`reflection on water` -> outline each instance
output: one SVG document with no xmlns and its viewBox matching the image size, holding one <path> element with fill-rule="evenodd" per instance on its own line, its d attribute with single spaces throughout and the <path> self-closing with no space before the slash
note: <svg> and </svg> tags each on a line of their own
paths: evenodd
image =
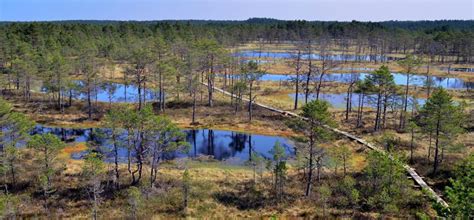
<svg viewBox="0 0 474 220">
<path fill-rule="evenodd" d="M 306 59 L 310 58 L 316 60 L 321 60 L 324 58 L 327 60 L 342 61 L 377 61 L 381 62 L 393 60 L 399 60 L 399 58 L 392 57 L 388 56 L 374 55 L 363 55 L 343 54 L 345 55 L 340 54 L 336 54 L 328 55 L 323 57 L 319 54 L 313 54 L 309 55 L 307 54 L 303 54 L 301 59 Z M 261 51 L 263 52 L 255 51 L 242 51 L 234 54 L 234 55 L 243 57 L 252 58 L 281 58 L 285 59 L 294 57 L 297 53 L 283 52 L 275 52 Z"/>
<path fill-rule="evenodd" d="M 327 60 L 342 61 L 369 61 L 371 62 L 376 61 L 380 62 L 391 61 L 395 61 L 403 59 L 403 58 L 388 56 L 374 55 L 370 55 L 338 54 L 333 54 L 323 57 L 319 54 L 313 54 L 309 55 L 307 54 L 303 54 L 301 59 L 307 59 L 310 57 L 315 60 L 321 60 L 324 58 Z M 237 56 L 249 58 L 269 58 L 286 59 L 293 58 L 298 54 L 294 52 L 285 52 L 255 51 L 249 50 L 247 51 L 242 51 L 234 54 L 234 56 Z M 474 72 L 474 68 L 470 67 L 439 67 L 440 70 L 445 71 L 471 72 Z M 259 62 L 268 62 L 260 60 Z"/>
<path fill-rule="evenodd" d="M 469 84 L 466 84 L 462 79 L 458 78 L 440 77 L 434 76 L 430 76 L 429 80 L 431 83 L 433 87 L 441 87 L 449 89 L 457 89 L 468 88 Z M 425 86 L 426 84 L 427 78 L 426 76 L 418 75 L 410 75 L 410 85 L 419 86 Z M 396 85 L 406 85 L 407 77 L 409 77 L 405 74 L 401 73 L 392 73 Z M 360 75 L 360 79 L 362 79 L 366 78 L 369 74 L 367 73 L 361 73 Z"/>
<path fill-rule="evenodd" d="M 449 89 L 455 89 L 474 88 L 474 83 L 469 82 L 465 82 L 459 78 L 453 78 L 432 76 L 431 75 L 430 80 L 432 87 L 441 87 Z M 362 80 L 369 76 L 369 73 L 331 73 L 323 76 L 322 81 L 330 81 L 346 83 L 353 81 L 356 79 Z M 261 78 L 261 80 L 272 81 L 286 81 L 295 80 L 296 75 L 289 74 L 291 75 L 271 74 L 264 74 Z M 427 77 L 420 75 L 410 75 L 410 85 L 415 86 L 425 86 Z M 392 73 L 396 85 L 406 85 L 407 75 L 402 73 Z M 299 76 L 301 80 L 305 79 L 306 76 L 303 74 Z"/>
<path fill-rule="evenodd" d="M 92 129 L 78 129 L 72 128 L 52 127 L 48 127 L 40 125 L 36 125 L 32 132 L 32 135 L 36 134 L 51 133 L 59 137 L 62 141 L 67 142 L 85 142 L 91 140 L 91 133 Z"/>
<path fill-rule="evenodd" d="M 97 87 L 92 88 L 91 93 L 91 98 L 93 101 L 106 102 L 138 102 L 138 90 L 137 86 L 133 85 L 129 85 L 117 83 L 112 83 L 108 82 L 106 83 L 100 83 Z M 82 100 L 87 100 L 87 95 L 85 85 L 83 81 L 74 81 L 74 85 L 71 91 L 74 96 Z M 144 96 L 146 100 L 151 100 L 158 97 L 158 92 L 148 89 L 142 90 L 142 97 Z M 44 86 L 40 91 L 46 92 L 49 90 Z M 69 94 L 69 90 L 67 95 Z"/>
<path fill-rule="evenodd" d="M 257 154 L 267 158 L 271 158 L 269 152 L 278 140 L 286 150 L 287 154 L 291 156 L 295 154 L 294 145 L 292 141 L 282 137 L 250 134 L 230 131 L 203 129 L 198 130 L 183 130 L 186 135 L 186 139 L 190 146 L 188 152 L 179 151 L 163 153 L 162 157 L 166 159 L 170 159 L 186 157 L 210 156 L 216 160 L 227 161 L 234 163 L 242 163 L 249 160 L 252 154 Z M 104 153 L 107 161 L 113 161 L 113 156 L 112 152 L 113 147 L 110 138 L 110 129 L 102 128 L 77 129 L 75 128 L 56 128 L 37 125 L 32 134 L 45 133 L 51 133 L 56 135 L 64 141 L 69 143 L 82 142 L 86 142 L 94 149 Z M 119 149 L 119 160 L 123 162 L 127 160 L 128 151 L 126 145 L 125 131 L 120 138 L 122 140 Z M 81 159 L 86 152 L 82 152 L 71 155 L 76 159 Z"/>
<path fill-rule="evenodd" d="M 287 150 L 287 154 L 291 155 L 294 154 L 293 144 L 290 140 L 285 138 L 274 136 L 259 135 L 242 133 L 230 131 L 202 129 L 199 130 L 186 130 L 187 140 L 190 144 L 191 148 L 187 155 L 190 156 L 195 157 L 199 155 L 208 155 L 213 157 L 218 160 L 225 160 L 231 158 L 238 158 L 245 161 L 249 159 L 253 153 L 260 155 L 267 158 L 271 157 L 269 152 L 278 140 Z"/>
<path fill-rule="evenodd" d="M 329 102 L 333 108 L 346 108 L 347 94 L 343 93 L 338 93 L 340 94 L 335 93 L 331 94 L 332 93 L 320 93 L 320 99 Z M 376 107 L 376 101 L 377 95 L 366 95 L 364 98 L 364 106 L 371 107 Z M 402 97 L 400 96 L 394 96 L 389 99 L 390 106 L 389 106 L 392 110 L 396 109 L 401 105 Z M 351 102 L 353 107 L 358 106 L 360 95 L 361 94 L 355 93 L 352 94 Z M 427 99 L 417 98 L 416 100 L 419 106 L 424 105 Z M 316 94 L 310 94 L 308 98 L 310 102 L 310 100 L 316 100 Z M 305 96 L 302 92 L 298 96 L 298 100 L 304 100 Z M 295 93 L 288 95 L 294 100 L 295 98 Z"/>
<path fill-rule="evenodd" d="M 116 83 L 102 83 L 94 93 L 93 98 L 100 102 L 138 102 L 138 90 L 137 86 L 133 85 L 128 85 Z M 142 88 L 141 92 L 146 94 L 145 99 L 150 100 L 154 98 L 154 92 L 147 88 L 144 92 Z M 86 99 L 87 97 L 85 93 L 81 93 L 79 98 Z"/>
</svg>

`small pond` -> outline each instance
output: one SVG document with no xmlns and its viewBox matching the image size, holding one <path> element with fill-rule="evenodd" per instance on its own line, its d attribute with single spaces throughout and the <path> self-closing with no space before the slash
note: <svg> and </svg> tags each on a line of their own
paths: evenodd
<svg viewBox="0 0 474 220">
<path fill-rule="evenodd" d="M 91 97 L 92 101 L 105 102 L 138 102 L 138 87 L 132 84 L 128 85 L 118 83 L 100 83 L 97 87 L 92 89 L 91 93 Z M 74 97 L 82 100 L 86 100 L 87 98 L 86 88 L 84 88 L 84 81 L 74 81 L 74 87 L 71 91 Z M 158 96 L 159 92 L 151 89 L 141 90 L 144 92 L 146 100 L 150 100 L 154 99 Z M 46 92 L 49 90 L 45 87 L 41 87 L 41 91 Z M 64 95 L 68 96 L 70 91 L 66 91 Z"/>
<path fill-rule="evenodd" d="M 257 154 L 267 158 L 271 158 L 270 152 L 277 141 L 285 148 L 288 156 L 291 157 L 295 154 L 294 143 L 291 139 L 275 136 L 261 135 L 221 130 L 199 129 L 197 130 L 182 130 L 186 135 L 186 140 L 190 146 L 187 153 L 180 151 L 164 153 L 162 157 L 167 159 L 171 159 L 189 157 L 210 156 L 216 160 L 223 161 L 234 164 L 242 164 L 249 160 L 252 154 Z M 66 142 L 72 143 L 87 142 L 97 150 L 105 154 L 105 161 L 113 161 L 112 144 L 110 138 L 110 129 L 102 128 L 93 128 L 83 129 L 71 128 L 49 127 L 37 125 L 32 133 L 34 134 L 43 133 L 51 133 L 56 135 Z M 125 162 L 127 159 L 128 152 L 125 146 L 119 147 L 119 157 L 121 162 Z M 80 152 L 72 154 L 72 158 L 77 159 L 82 159 L 86 152 Z M 124 143 L 126 143 L 125 137 L 121 137 Z"/>
<path fill-rule="evenodd" d="M 321 60 L 324 58 L 329 60 L 340 61 L 379 61 L 396 60 L 400 59 L 395 57 L 376 55 L 367 55 L 339 54 L 328 55 L 324 57 L 319 54 L 313 54 L 309 55 L 304 53 L 302 56 L 303 59 L 308 59 L 309 57 L 314 60 Z M 297 53 L 287 52 L 275 52 L 261 51 L 263 52 L 257 51 L 250 50 L 246 51 L 242 51 L 234 54 L 235 56 L 239 56 L 249 58 L 284 58 L 282 59 L 293 58 Z"/>
<path fill-rule="evenodd" d="M 320 93 L 320 99 L 329 102 L 333 108 L 343 109 L 347 108 L 346 107 L 347 94 L 343 93 Z M 376 106 L 376 95 L 369 95 L 364 97 L 364 107 L 372 107 Z M 395 109 L 398 101 L 398 106 L 401 102 L 402 98 L 403 97 L 399 96 L 398 97 L 394 97 L 389 101 L 390 105 L 389 107 Z M 359 100 L 359 93 L 353 93 L 351 99 L 352 107 L 355 108 L 358 106 Z M 417 98 L 416 100 L 419 106 L 424 105 L 427 99 Z M 298 96 L 298 101 L 304 102 L 305 96 L 302 92 Z M 311 93 L 308 97 L 308 101 L 315 100 L 317 95 Z M 288 95 L 294 100 L 295 98 L 295 93 Z M 409 98 L 409 108 L 411 108 L 410 104 L 412 103 L 410 96 Z"/>
<path fill-rule="evenodd" d="M 453 78 L 432 76 L 430 77 L 433 87 L 441 87 L 449 89 L 457 89 L 474 88 L 474 83 L 466 82 L 459 78 Z M 331 73 L 323 76 L 323 81 L 332 81 L 336 82 L 347 83 L 354 79 L 358 79 L 362 80 L 366 78 L 370 73 Z M 266 81 L 284 81 L 295 80 L 296 75 L 292 74 L 288 75 L 274 74 L 265 74 L 259 79 Z M 410 75 L 410 85 L 415 86 L 425 86 L 426 76 L 418 75 Z M 396 85 L 406 85 L 407 75 L 402 73 L 392 73 Z M 300 75 L 300 80 L 303 80 L 307 77 L 303 74 L 304 75 Z"/>
</svg>

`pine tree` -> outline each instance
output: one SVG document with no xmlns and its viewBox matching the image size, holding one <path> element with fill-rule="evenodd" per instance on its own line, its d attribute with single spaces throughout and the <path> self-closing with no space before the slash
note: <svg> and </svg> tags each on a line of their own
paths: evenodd
<svg viewBox="0 0 474 220">
<path fill-rule="evenodd" d="M 95 152 L 90 152 L 85 158 L 82 174 L 84 178 L 87 182 L 88 191 L 93 204 L 92 205 L 93 209 L 92 210 L 92 215 L 93 219 L 97 219 L 98 215 L 98 206 L 100 202 L 100 195 L 103 191 L 102 181 L 106 172 L 105 165 L 102 159 L 102 155 Z"/>
<path fill-rule="evenodd" d="M 408 105 L 408 95 L 410 83 L 410 78 L 412 74 L 416 71 L 421 64 L 422 63 L 421 59 L 415 56 L 411 55 L 407 55 L 404 59 L 398 62 L 399 65 L 404 69 L 406 77 L 407 77 L 403 101 L 403 108 L 401 112 L 400 117 L 399 129 L 402 130 L 405 128 L 407 107 Z"/>
<path fill-rule="evenodd" d="M 274 191 L 278 202 L 281 202 L 284 192 L 284 187 L 286 176 L 286 171 L 287 169 L 285 157 L 286 157 L 285 149 L 281 146 L 280 142 L 277 141 L 274 145 L 272 150 L 270 152 L 273 156 L 273 162 L 272 160 L 273 165 L 274 181 Z"/>
<path fill-rule="evenodd" d="M 465 117 L 463 104 L 456 105 L 447 91 L 442 88 L 438 88 L 427 101 L 425 105 L 422 108 L 418 119 L 418 123 L 424 133 L 434 132 L 435 146 L 433 169 L 433 173 L 437 172 L 440 161 L 440 152 L 441 148 L 445 148 L 449 141 L 455 138 L 459 133 L 463 132 L 462 124 Z"/>
<path fill-rule="evenodd" d="M 386 114 L 390 96 L 394 93 L 395 88 L 395 84 L 393 76 L 389 71 L 388 66 L 382 66 L 368 77 L 369 84 L 374 86 L 372 88 L 373 92 L 377 94 L 376 103 L 376 116 L 374 126 L 374 131 L 378 131 L 385 126 Z"/>
<path fill-rule="evenodd" d="M 472 219 L 474 216 L 474 154 L 471 154 L 466 158 L 458 164 L 454 174 L 454 178 L 450 178 L 450 186 L 447 186 L 445 190 L 450 206 L 449 206 L 451 213 L 453 219 Z"/>
<path fill-rule="evenodd" d="M 58 161 L 57 157 L 61 149 L 63 149 L 65 145 L 58 137 L 50 133 L 44 134 L 37 134 L 31 137 L 28 143 L 28 147 L 35 151 L 36 159 L 40 167 L 39 172 L 39 180 L 42 187 L 45 199 L 48 199 L 49 195 L 54 192 L 54 186 L 52 185 L 53 179 L 58 173 L 61 170 Z M 48 202 L 46 201 L 45 205 L 48 210 Z"/>
<path fill-rule="evenodd" d="M 303 106 L 301 116 L 306 118 L 308 120 L 296 120 L 289 126 L 296 131 L 303 132 L 308 140 L 308 144 L 305 150 L 299 152 L 302 153 L 307 154 L 307 164 L 306 164 L 308 172 L 306 180 L 306 187 L 305 194 L 308 198 L 311 194 L 313 181 L 313 172 L 316 167 L 319 171 L 322 165 L 322 159 L 325 154 L 323 150 L 317 150 L 316 144 L 324 142 L 330 139 L 332 135 L 323 125 L 333 126 L 335 124 L 329 111 L 329 103 L 321 100 L 314 100 L 309 102 Z"/>
</svg>

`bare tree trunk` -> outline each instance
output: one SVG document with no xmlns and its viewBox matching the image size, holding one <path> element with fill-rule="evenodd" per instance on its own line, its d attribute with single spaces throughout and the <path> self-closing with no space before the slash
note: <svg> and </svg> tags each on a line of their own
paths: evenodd
<svg viewBox="0 0 474 220">
<path fill-rule="evenodd" d="M 147 89 L 146 85 L 146 81 L 144 81 L 143 84 L 143 96 L 142 94 L 143 98 L 143 106 L 146 106 L 147 101 L 146 98 L 147 92 L 146 87 Z"/>
<path fill-rule="evenodd" d="M 135 182 L 135 178 L 131 168 L 131 149 L 132 149 L 130 145 L 131 141 L 130 139 L 130 135 L 132 135 L 132 131 L 131 129 L 127 129 L 127 161 L 127 169 L 130 175 L 132 175 L 132 182 Z M 132 142 L 135 143 L 135 142 L 136 141 Z"/>
<path fill-rule="evenodd" d="M 230 88 L 231 93 L 230 100 L 231 98 L 230 102 L 231 106 L 233 105 L 234 97 L 234 74 L 233 74 L 229 77 L 231 77 L 231 82 L 229 83 L 231 83 L 230 87 L 231 89 Z"/>
<path fill-rule="evenodd" d="M 358 128 L 362 127 L 362 119 L 364 103 L 364 93 L 361 93 L 359 99 L 359 108 L 357 122 L 357 126 Z"/>
<path fill-rule="evenodd" d="M 400 115 L 400 120 L 399 129 L 402 130 L 405 128 L 405 114 L 407 110 L 408 98 L 409 85 L 410 77 L 410 73 L 407 73 L 407 78 L 405 90 L 403 105 L 403 110 Z"/>
<path fill-rule="evenodd" d="M 124 75 L 124 98 L 126 103 L 127 101 L 127 90 L 128 84 L 127 79 L 128 81 L 127 77 L 127 73 L 122 74 Z"/>
<path fill-rule="evenodd" d="M 414 140 L 414 128 L 411 128 L 411 134 L 410 149 L 410 163 L 413 163 L 413 156 Z"/>
<path fill-rule="evenodd" d="M 59 72 L 57 75 L 58 91 L 57 104 L 58 102 L 58 108 L 61 109 L 61 97 L 62 99 L 61 94 L 61 78 Z"/>
<path fill-rule="evenodd" d="M 160 111 L 164 111 L 164 100 L 163 87 L 163 83 L 162 81 L 163 79 L 161 71 L 159 73 L 159 109 Z"/>
<path fill-rule="evenodd" d="M 345 120 L 348 121 L 349 119 L 349 112 L 351 111 L 352 103 L 352 94 L 353 84 L 351 84 L 348 88 L 347 92 L 346 109 L 345 116 Z"/>
<path fill-rule="evenodd" d="M 196 123 L 195 119 L 196 107 L 196 88 L 194 88 L 193 93 L 193 101 L 192 116 L 192 124 L 195 124 Z"/>
<path fill-rule="evenodd" d="M 116 178 L 115 185 L 115 189 L 117 189 L 118 190 L 120 186 L 120 182 L 119 178 L 120 176 L 119 172 L 118 149 L 115 132 L 115 128 L 112 132 L 112 136 L 114 151 L 114 156 L 115 174 L 115 180 Z"/>
<path fill-rule="evenodd" d="M 321 165 L 322 167 L 321 163 L 322 157 L 318 156 L 316 163 L 317 169 L 317 182 L 319 183 L 321 179 Z"/>
<path fill-rule="evenodd" d="M 435 174 L 437 172 L 439 160 L 439 135 L 440 125 L 440 121 L 439 118 L 437 124 L 436 128 L 435 145 L 434 163 L 433 166 L 433 174 Z"/>
<path fill-rule="evenodd" d="M 96 189 L 94 189 L 93 194 L 93 219 L 96 220 L 97 218 L 97 194 Z M 93 187 L 95 187 L 94 185 Z"/>
<path fill-rule="evenodd" d="M 213 87 L 214 81 L 213 83 L 214 70 L 213 65 L 214 59 L 212 56 L 211 60 L 210 73 L 208 75 L 208 103 L 209 107 L 213 107 Z"/>
<path fill-rule="evenodd" d="M 324 72 L 321 72 L 318 83 L 316 91 L 316 100 L 319 100 L 319 97 L 322 83 L 324 74 Z"/>
<path fill-rule="evenodd" d="M 386 93 L 384 96 L 383 103 L 382 124 L 382 129 L 386 129 L 386 125 L 387 111 L 388 103 L 387 105 L 388 101 L 388 96 Z"/>
<path fill-rule="evenodd" d="M 253 83 L 251 80 L 249 88 L 250 89 L 249 94 L 250 97 L 249 98 L 248 108 L 249 116 L 249 122 L 253 121 L 252 120 L 252 102 L 253 104 L 252 89 Z"/>
<path fill-rule="evenodd" d="M 308 176 L 306 188 L 305 195 L 306 197 L 310 197 L 311 193 L 312 184 L 313 166 L 313 160 L 314 154 L 313 150 L 314 144 L 314 138 L 311 130 L 310 140 L 310 144 L 309 159 L 309 163 Z"/>
<path fill-rule="evenodd" d="M 88 79 L 87 82 L 88 83 L 87 88 L 87 97 L 88 113 L 88 119 L 91 120 L 92 118 L 92 107 L 91 96 L 90 79 Z"/>
<path fill-rule="evenodd" d="M 72 93 L 72 89 L 69 89 L 69 96 L 68 103 L 68 107 L 71 107 L 72 105 L 72 95 L 73 97 Z"/>
<path fill-rule="evenodd" d="M 430 131 L 429 136 L 429 142 L 428 153 L 427 157 L 428 155 L 428 159 L 429 161 L 431 156 L 432 142 L 432 131 Z"/>
<path fill-rule="evenodd" d="M 309 91 L 309 85 L 312 72 L 312 61 L 311 52 L 312 54 L 311 45 L 311 41 L 309 41 L 308 52 L 308 60 L 309 62 L 307 75 L 305 89 L 305 105 L 308 101 Z"/>
<path fill-rule="evenodd" d="M 140 74 L 141 76 L 140 70 L 137 70 L 137 80 L 138 88 L 137 86 L 138 93 L 138 97 L 139 101 L 138 110 L 140 111 L 142 108 L 142 93 L 141 95 L 142 91 L 141 82 L 141 78 Z"/>
<path fill-rule="evenodd" d="M 377 97 L 377 100 L 376 115 L 374 129 L 374 131 L 379 131 L 380 127 L 381 110 L 381 98 L 382 100 L 381 96 L 380 91 Z"/>
<path fill-rule="evenodd" d="M 296 79 L 295 92 L 295 96 L 294 109 L 295 111 L 298 107 L 298 103 L 299 89 L 299 79 L 301 60 L 301 53 L 299 49 L 298 51 L 296 65 Z"/>
<path fill-rule="evenodd" d="M 227 76 L 228 78 L 227 68 L 225 68 L 224 71 L 224 80 L 223 84 L 224 83 L 223 87 L 224 91 L 227 87 Z"/>
<path fill-rule="evenodd" d="M 431 93 L 431 83 L 432 83 L 430 75 L 430 66 L 428 63 L 427 68 L 426 78 L 427 86 L 427 98 L 429 98 Z"/>
</svg>

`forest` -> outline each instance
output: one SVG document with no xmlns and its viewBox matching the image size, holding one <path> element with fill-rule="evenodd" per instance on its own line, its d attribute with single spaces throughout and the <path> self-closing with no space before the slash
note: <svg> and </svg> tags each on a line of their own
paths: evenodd
<svg viewBox="0 0 474 220">
<path fill-rule="evenodd" d="M 76 20 L 52 22 L 0 22 L 0 215 L 5 219 L 41 218 L 145 219 L 154 218 L 402 218 L 430 219 L 434 218 L 473 219 L 474 208 L 474 20 L 358 22 L 289 21 L 266 18 L 252 18 L 244 21 L 187 20 L 131 21 Z"/>
</svg>

